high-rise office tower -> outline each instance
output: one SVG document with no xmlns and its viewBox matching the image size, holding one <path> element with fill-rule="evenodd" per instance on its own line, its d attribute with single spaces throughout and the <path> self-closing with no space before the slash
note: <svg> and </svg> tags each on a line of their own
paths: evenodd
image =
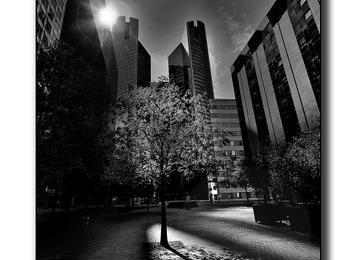
<svg viewBox="0 0 357 260">
<path fill-rule="evenodd" d="M 90 119 L 94 127 L 98 129 L 102 126 L 103 118 L 107 103 L 106 102 L 106 97 L 108 93 L 106 79 L 107 72 L 104 58 L 94 19 L 93 13 L 90 8 L 90 4 L 89 0 L 68 0 L 66 10 L 63 20 L 63 24 L 60 37 L 61 42 L 68 44 L 74 48 L 76 54 L 84 59 L 86 63 L 92 67 L 93 71 L 93 82 L 87 92 L 82 94 L 91 99 L 90 100 Z M 73 73 L 74 77 L 79 77 L 74 70 Z"/>
<path fill-rule="evenodd" d="M 39 44 L 50 44 L 59 39 L 61 34 L 62 24 L 66 7 L 67 0 L 37 0 L 36 11 L 36 17 L 37 15 L 36 24 L 36 42 Z"/>
<path fill-rule="evenodd" d="M 213 99 L 214 97 L 213 87 L 211 73 L 207 42 L 205 26 L 203 22 L 199 21 L 198 20 L 196 24 L 194 21 L 187 22 L 187 31 L 189 51 L 190 62 L 192 83 L 192 88 L 193 94 L 198 93 L 202 93 L 206 92 L 209 99 Z"/>
<path fill-rule="evenodd" d="M 149 86 L 151 79 L 151 59 L 150 55 L 140 41 L 138 41 L 138 60 L 137 79 L 137 85 L 143 87 Z"/>
<path fill-rule="evenodd" d="M 254 155 L 261 144 L 273 144 L 277 145 L 283 143 L 302 131 L 308 130 L 316 125 L 320 118 L 321 102 L 321 49 L 320 26 L 320 5 L 319 0 L 277 0 L 250 39 L 234 63 L 231 68 L 233 84 L 240 120 L 242 134 L 247 154 Z"/>
<path fill-rule="evenodd" d="M 119 16 L 112 28 L 112 37 L 118 74 L 117 97 L 124 97 L 128 94 L 129 90 L 138 86 L 145 86 L 149 85 L 151 79 L 150 70 L 150 56 L 142 44 L 138 41 L 138 20 L 134 18 L 130 17 L 128 23 L 125 16 Z"/>
<path fill-rule="evenodd" d="M 190 60 L 187 52 L 182 43 L 181 42 L 169 56 L 168 58 L 169 72 L 169 77 L 170 81 L 178 86 L 182 92 L 186 91 L 191 88 L 190 87 Z"/>
<path fill-rule="evenodd" d="M 110 103 L 115 102 L 118 92 L 118 71 L 113 42 L 111 31 L 108 29 L 106 29 L 102 31 L 102 48 L 104 59 L 106 64 L 107 72 L 106 79 L 108 91 L 107 97 L 107 101 Z"/>
</svg>

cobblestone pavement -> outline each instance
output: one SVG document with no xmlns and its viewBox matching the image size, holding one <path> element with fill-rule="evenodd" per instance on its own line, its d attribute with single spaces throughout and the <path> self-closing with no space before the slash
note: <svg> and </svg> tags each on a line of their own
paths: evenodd
<svg viewBox="0 0 357 260">
<path fill-rule="evenodd" d="M 218 254 L 228 249 L 237 251 L 252 259 L 274 259 L 309 260 L 320 259 L 320 245 L 311 242 L 307 235 L 290 231 L 286 226 L 277 226 L 271 227 L 255 223 L 252 209 L 247 207 L 237 207 L 221 208 L 205 206 L 189 210 L 181 209 L 168 209 L 168 235 L 169 241 L 180 241 L 188 247 L 193 246 L 203 247 Z M 87 226 L 80 226 L 76 225 L 69 228 L 59 228 L 39 233 L 38 242 L 38 260 L 61 259 L 124 259 L 132 260 L 145 258 L 145 252 L 142 244 L 159 241 L 160 219 L 160 208 L 151 209 L 151 213 L 146 213 L 142 209 L 125 214 L 113 212 L 109 214 L 95 215 L 91 217 L 91 223 Z"/>
</svg>

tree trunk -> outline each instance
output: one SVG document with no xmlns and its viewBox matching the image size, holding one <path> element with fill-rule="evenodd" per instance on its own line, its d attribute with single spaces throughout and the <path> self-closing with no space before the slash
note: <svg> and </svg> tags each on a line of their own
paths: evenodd
<svg viewBox="0 0 357 260">
<path fill-rule="evenodd" d="M 166 179 L 164 174 L 161 174 L 161 233 L 160 244 L 163 246 L 168 246 L 167 228 L 166 211 L 166 199 L 165 195 L 166 191 Z"/>
<path fill-rule="evenodd" d="M 147 213 L 149 213 L 149 209 L 150 199 L 150 194 L 148 193 L 146 202 L 147 206 Z"/>
<path fill-rule="evenodd" d="M 57 202 L 57 190 L 56 188 L 54 198 L 54 202 L 52 206 L 52 215 L 51 213 L 52 217 L 52 220 L 55 220 L 55 213 Z"/>
<path fill-rule="evenodd" d="M 250 204 L 249 199 L 249 198 L 247 190 L 247 186 L 245 186 L 246 196 L 248 206 Z"/>
</svg>

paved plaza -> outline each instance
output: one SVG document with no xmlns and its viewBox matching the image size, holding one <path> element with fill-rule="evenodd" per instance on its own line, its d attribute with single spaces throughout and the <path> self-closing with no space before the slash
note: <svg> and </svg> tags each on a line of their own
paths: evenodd
<svg viewBox="0 0 357 260">
<path fill-rule="evenodd" d="M 320 259 L 320 245 L 311 241 L 308 235 L 292 231 L 284 225 L 271 227 L 255 223 L 252 208 L 248 207 L 221 207 L 201 206 L 190 210 L 180 209 L 168 209 L 168 235 L 169 241 L 179 241 L 188 246 L 198 246 L 219 254 L 227 249 L 236 251 L 246 256 L 250 259 L 274 259 L 309 260 Z M 88 226 L 76 222 L 72 220 L 66 223 L 62 223 L 53 228 L 40 227 L 38 233 L 38 245 L 37 252 L 39 260 L 52 259 L 127 259 L 131 260 L 138 259 L 145 259 L 144 244 L 159 242 L 160 234 L 160 208 L 151 208 L 148 214 L 144 208 L 125 212 L 112 210 L 109 212 L 93 213 Z M 80 218 L 75 214 L 72 218 Z"/>
</svg>

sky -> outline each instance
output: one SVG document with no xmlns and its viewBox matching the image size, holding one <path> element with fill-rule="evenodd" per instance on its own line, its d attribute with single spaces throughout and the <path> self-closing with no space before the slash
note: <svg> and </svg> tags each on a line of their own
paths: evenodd
<svg viewBox="0 0 357 260">
<path fill-rule="evenodd" d="M 232 81 L 230 74 L 230 68 L 234 61 L 264 17 L 274 2 L 274 0 L 106 0 L 107 7 L 114 8 L 118 16 L 130 16 L 139 19 L 139 39 L 151 56 L 151 77 L 152 81 L 156 80 L 159 76 L 163 75 L 168 76 L 168 57 L 181 41 L 187 49 L 186 21 L 199 20 L 205 24 L 206 29 L 211 69 L 215 98 L 234 98 Z"/>
</svg>

